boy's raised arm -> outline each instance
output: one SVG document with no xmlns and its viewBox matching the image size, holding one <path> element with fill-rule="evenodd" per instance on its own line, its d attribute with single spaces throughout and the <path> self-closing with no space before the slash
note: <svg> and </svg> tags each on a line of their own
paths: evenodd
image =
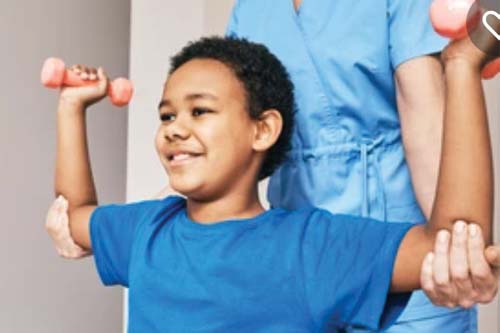
<svg viewBox="0 0 500 333">
<path fill-rule="evenodd" d="M 108 81 L 101 68 L 97 74 L 98 84 L 81 87 L 66 87 L 61 90 L 57 113 L 57 147 L 55 177 L 55 196 L 62 195 L 68 200 L 69 225 L 72 236 L 76 243 L 86 249 L 91 249 L 89 226 L 90 217 L 97 204 L 97 197 L 91 170 L 87 143 L 85 113 L 87 107 L 103 98 L 106 93 Z M 73 70 L 84 79 L 96 79 L 95 70 L 78 67 Z"/>
<path fill-rule="evenodd" d="M 493 172 L 490 140 L 485 103 L 480 74 L 481 70 L 488 56 L 473 45 L 468 38 L 452 42 L 444 51 L 442 57 L 444 67 L 446 84 L 446 106 L 445 110 L 440 168 L 436 196 L 430 219 L 426 225 L 412 228 L 405 237 L 398 252 L 393 273 L 391 290 L 396 291 L 406 291 L 415 289 L 420 287 L 419 279 L 421 264 L 427 252 L 432 251 L 435 237 L 440 229 L 452 229 L 454 220 L 466 220 L 481 226 L 485 241 L 490 242 L 493 206 Z M 498 48 L 498 42 L 491 36 L 484 35 L 493 48 Z M 484 34 L 485 28 L 476 32 Z"/>
</svg>

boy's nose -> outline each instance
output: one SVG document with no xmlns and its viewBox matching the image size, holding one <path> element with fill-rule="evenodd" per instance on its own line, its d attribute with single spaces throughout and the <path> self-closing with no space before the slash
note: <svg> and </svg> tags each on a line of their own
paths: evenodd
<svg viewBox="0 0 500 333">
<path fill-rule="evenodd" d="M 190 131 L 187 125 L 182 123 L 181 119 L 176 119 L 176 120 L 167 126 L 164 131 L 164 137 L 167 141 L 171 142 L 177 140 L 183 140 L 188 138 L 190 134 Z"/>
</svg>

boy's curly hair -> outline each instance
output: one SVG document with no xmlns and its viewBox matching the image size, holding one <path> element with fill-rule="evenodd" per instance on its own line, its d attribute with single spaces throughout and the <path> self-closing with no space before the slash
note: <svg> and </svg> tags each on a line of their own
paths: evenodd
<svg viewBox="0 0 500 333">
<path fill-rule="evenodd" d="M 283 128 L 276 143 L 268 150 L 259 174 L 259 181 L 271 175 L 275 170 L 285 159 L 287 153 L 291 147 L 291 136 L 293 125 L 293 115 L 295 108 L 293 90 L 293 85 L 286 70 L 279 60 L 263 45 L 251 42 L 245 39 L 230 37 L 206 37 L 190 43 L 171 59 L 171 65 L 170 74 L 187 62 L 194 59 L 213 59 L 221 62 L 230 68 L 245 88 L 247 99 L 247 110 L 252 119 L 258 119 L 265 110 L 274 109 L 279 111 L 283 119 Z"/>
</svg>

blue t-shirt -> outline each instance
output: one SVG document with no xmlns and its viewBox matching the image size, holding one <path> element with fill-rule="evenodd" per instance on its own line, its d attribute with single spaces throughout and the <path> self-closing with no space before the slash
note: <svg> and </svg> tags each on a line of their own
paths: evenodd
<svg viewBox="0 0 500 333">
<path fill-rule="evenodd" d="M 281 209 L 271 209 L 254 218 L 225 221 L 208 225 L 196 223 L 187 216 L 185 199 L 173 196 L 160 200 L 152 200 L 129 204 L 100 206 L 91 215 L 90 230 L 95 262 L 104 285 L 119 284 L 129 288 L 129 332 L 335 332 L 337 328 L 350 324 L 373 329 L 390 324 L 399 315 L 406 302 L 405 294 L 387 298 L 394 262 L 400 242 L 411 225 L 383 223 L 345 215 L 333 215 L 326 210 L 309 208 L 296 211 Z"/>
</svg>

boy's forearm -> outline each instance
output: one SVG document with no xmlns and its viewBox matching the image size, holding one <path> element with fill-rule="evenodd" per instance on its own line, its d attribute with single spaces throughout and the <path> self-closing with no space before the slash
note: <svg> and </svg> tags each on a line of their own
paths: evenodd
<svg viewBox="0 0 500 333">
<path fill-rule="evenodd" d="M 55 178 L 55 188 L 56 196 L 62 194 L 69 202 L 69 211 L 76 207 L 87 205 L 97 204 L 97 198 L 90 165 L 87 143 L 86 134 L 85 109 L 82 105 L 61 100 L 58 106 L 57 115 L 57 148 Z"/>
<path fill-rule="evenodd" d="M 431 216 L 427 228 L 433 235 L 439 229 L 451 229 L 454 220 L 464 220 L 479 224 L 482 228 L 485 239 L 488 243 L 491 238 L 491 232 L 493 201 L 493 174 L 491 149 L 485 102 L 479 70 L 465 61 L 458 59 L 447 62 L 445 66 L 446 94 L 446 108 L 444 118 L 443 145 L 436 197 Z"/>
</svg>

